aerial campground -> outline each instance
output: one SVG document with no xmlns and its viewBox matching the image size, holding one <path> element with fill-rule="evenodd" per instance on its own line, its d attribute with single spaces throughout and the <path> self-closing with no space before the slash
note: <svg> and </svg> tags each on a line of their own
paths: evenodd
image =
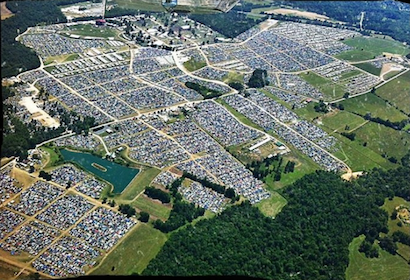
<svg viewBox="0 0 410 280">
<path fill-rule="evenodd" d="M 410 4 L 396 1 L 294 1 L 248 0 L 24 0 L 1 2 L 1 37 L 2 123 L 0 185 L 0 279 L 6 280 L 95 278 L 100 277 L 228 276 L 278 280 L 410 280 Z"/>
</svg>

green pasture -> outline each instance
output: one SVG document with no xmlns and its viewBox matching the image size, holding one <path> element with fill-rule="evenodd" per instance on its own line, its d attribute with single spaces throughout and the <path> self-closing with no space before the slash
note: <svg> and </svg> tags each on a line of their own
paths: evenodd
<svg viewBox="0 0 410 280">
<path fill-rule="evenodd" d="M 408 280 L 410 273 L 410 267 L 405 260 L 398 255 L 393 255 L 383 250 L 377 245 L 376 245 L 379 250 L 379 258 L 366 258 L 366 256 L 358 251 L 360 245 L 365 238 L 364 234 L 358 237 L 354 238 L 352 242 L 349 245 L 349 264 L 346 270 L 346 280 Z"/>
<path fill-rule="evenodd" d="M 157 201 L 155 201 L 149 198 L 144 195 L 140 195 L 137 199 L 133 201 L 130 205 L 150 214 L 151 215 L 162 220 L 166 220 L 169 216 L 171 209 L 172 208 L 168 207 Z"/>
<path fill-rule="evenodd" d="M 361 69 L 374 75 L 379 76 L 381 71 L 381 68 L 378 68 L 370 63 L 366 62 L 362 63 L 358 63 L 353 65 Z"/>
<path fill-rule="evenodd" d="M 410 114 L 410 71 L 407 72 L 390 81 L 377 89 L 375 93 L 384 99 L 389 100 L 393 104 L 408 114 Z"/>
<path fill-rule="evenodd" d="M 154 258 L 163 246 L 167 239 L 166 235 L 146 224 L 141 223 L 130 231 L 112 252 L 109 254 L 91 274 L 92 275 L 131 275 L 132 273 L 136 273 L 140 274 L 146 267 L 150 261 L 150 260 Z"/>
<path fill-rule="evenodd" d="M 336 130 L 339 132 L 346 132 L 352 130 L 366 122 L 366 120 L 359 116 L 354 114 L 347 111 L 337 111 L 329 114 L 324 115 L 321 120 L 324 126 L 325 126 L 332 130 Z M 346 127 L 348 127 L 348 130 L 345 130 Z"/>
<path fill-rule="evenodd" d="M 399 161 L 410 149 L 410 135 L 406 132 L 402 131 L 398 131 L 388 127 L 373 122 L 369 122 L 355 131 L 356 135 L 356 141 L 361 144 L 367 141 L 367 148 L 368 148 L 381 155 L 385 155 L 386 159 L 394 157 Z"/>
<path fill-rule="evenodd" d="M 344 106 L 344 110 L 358 114 L 363 115 L 363 116 L 370 112 L 372 117 L 378 117 L 384 120 L 389 120 L 393 122 L 400 121 L 407 118 L 407 116 L 394 107 L 389 104 L 384 100 L 376 95 L 371 93 L 369 93 L 356 97 L 347 99 L 341 102 Z"/>
</svg>

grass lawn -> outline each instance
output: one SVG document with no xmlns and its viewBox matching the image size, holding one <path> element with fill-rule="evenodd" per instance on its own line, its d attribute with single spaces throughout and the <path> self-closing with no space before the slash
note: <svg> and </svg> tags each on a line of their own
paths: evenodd
<svg viewBox="0 0 410 280">
<path fill-rule="evenodd" d="M 195 71 L 204 67 L 207 65 L 205 61 L 195 61 L 195 60 L 191 58 L 191 59 L 183 63 L 183 65 L 189 72 Z"/>
<path fill-rule="evenodd" d="M 223 82 L 227 84 L 231 82 L 239 82 L 243 84 L 244 82 L 244 75 L 240 73 L 232 71 L 229 71 L 225 78 L 224 76 Z"/>
<path fill-rule="evenodd" d="M 397 109 L 389 104 L 384 100 L 376 95 L 371 93 L 369 93 L 356 97 L 347 99 L 342 101 L 345 110 L 351 112 L 359 114 L 363 116 L 370 112 L 372 117 L 379 117 L 382 119 L 387 120 L 387 119 L 393 122 L 400 121 L 404 119 L 409 118 L 407 116 Z"/>
<path fill-rule="evenodd" d="M 146 224 L 141 223 L 136 226 L 100 264 L 90 275 L 130 275 L 133 273 L 141 273 L 146 267 L 151 259 L 155 257 L 165 243 L 167 239 L 166 235 Z"/>
<path fill-rule="evenodd" d="M 109 27 L 102 26 L 100 27 L 96 27 L 95 25 L 91 24 L 78 24 L 80 25 L 75 25 L 70 27 L 67 31 L 71 34 L 83 36 L 94 37 L 100 37 L 105 38 L 112 37 L 116 37 L 118 33 L 116 30 Z"/>
<path fill-rule="evenodd" d="M 57 63 L 61 63 L 75 60 L 79 58 L 80 57 L 79 54 L 65 54 L 61 55 L 48 57 L 44 62 L 44 65 L 47 65 L 55 62 Z M 49 69 L 53 69 L 55 68 L 51 68 Z M 50 70 L 49 72 L 51 72 Z"/>
<path fill-rule="evenodd" d="M 365 37 L 361 36 L 347 39 L 342 42 L 345 44 L 355 48 L 355 49 L 340 53 L 341 54 L 336 55 L 337 58 L 352 61 L 361 61 L 371 59 L 385 52 L 403 55 L 410 53 L 410 49 L 404 45 L 400 42 L 388 39 L 377 38 L 373 37 Z"/>
<path fill-rule="evenodd" d="M 140 171 L 127 188 L 115 199 L 117 203 L 117 204 L 122 202 L 123 201 L 124 202 L 132 200 L 148 186 L 153 179 L 162 171 L 158 169 L 151 167 L 145 167 L 140 170 Z"/>
<path fill-rule="evenodd" d="M 300 76 L 305 80 L 324 94 L 323 100 L 328 101 L 336 99 L 337 99 L 342 97 L 346 91 L 343 86 L 340 85 L 335 83 L 330 80 L 320 76 L 312 72 L 307 72 L 309 73 L 301 73 Z"/>
<path fill-rule="evenodd" d="M 398 131 L 393 129 L 373 122 L 369 122 L 355 131 L 356 135 L 356 141 L 361 144 L 367 141 L 367 147 L 371 149 L 375 152 L 381 155 L 385 154 L 387 159 L 392 156 L 399 160 L 410 150 L 410 134 L 403 131 Z"/>
<path fill-rule="evenodd" d="M 376 90 L 376 94 L 385 99 L 389 101 L 400 109 L 409 114 L 410 114 L 410 70 L 396 78 L 380 87 Z"/>
<path fill-rule="evenodd" d="M 336 146 L 339 150 L 331 153 L 343 161 L 354 171 L 360 171 L 369 170 L 375 167 L 380 168 L 392 168 L 397 166 L 390 162 L 379 154 L 368 147 L 365 147 L 356 140 L 355 141 L 351 141 L 338 133 L 333 133 L 333 130 L 325 126 L 319 126 L 328 133 L 333 136 L 338 140 Z"/>
<path fill-rule="evenodd" d="M 410 273 L 410 266 L 400 256 L 391 254 L 383 250 L 379 249 L 379 257 L 370 259 L 365 257 L 364 253 L 359 253 L 358 248 L 366 236 L 362 235 L 355 238 L 349 245 L 349 264 L 346 270 L 346 280 L 408 280 Z"/>
<path fill-rule="evenodd" d="M 400 197 L 393 197 L 392 201 L 387 198 L 386 197 L 384 204 L 380 207 L 383 209 L 388 213 L 389 218 L 388 223 L 389 235 L 393 234 L 396 231 L 401 231 L 407 234 L 409 234 L 410 227 L 409 225 L 405 226 L 405 225 L 401 226 L 401 227 L 396 224 L 399 222 L 399 219 L 392 220 L 390 218 L 393 211 L 397 206 L 403 205 L 407 207 L 410 207 L 410 202 L 409 202 L 404 199 Z"/>
<path fill-rule="evenodd" d="M 379 76 L 381 71 L 381 68 L 378 68 L 373 65 L 370 63 L 364 62 L 366 63 L 361 63 L 355 64 L 353 65 L 361 69 L 377 76 Z"/>
<path fill-rule="evenodd" d="M 135 207 L 141 210 L 142 211 L 146 212 L 153 216 L 162 220 L 166 220 L 169 216 L 171 210 L 172 209 L 160 203 L 149 198 L 144 195 L 140 195 L 138 198 L 131 203 L 131 206 Z"/>
<path fill-rule="evenodd" d="M 336 130 L 339 132 L 346 132 L 345 128 L 346 128 L 347 125 L 349 128 L 347 131 L 354 129 L 360 125 L 366 122 L 367 121 L 363 118 L 347 111 L 336 111 L 327 114 L 323 116 L 321 122 L 322 120 L 323 125 L 327 127 L 332 130 Z"/>
<path fill-rule="evenodd" d="M 319 117 L 323 115 L 324 114 L 320 112 L 316 112 L 314 109 L 314 106 L 318 103 L 312 102 L 311 102 L 304 107 L 293 110 L 298 116 L 309 121 L 312 121 L 314 118 Z"/>
<path fill-rule="evenodd" d="M 49 154 L 49 158 L 47 163 L 44 169 L 47 169 L 54 166 L 56 161 L 58 160 L 59 156 L 55 151 L 53 148 L 43 146 L 39 148 Z"/>
<path fill-rule="evenodd" d="M 287 203 L 287 200 L 277 192 L 271 192 L 271 197 L 267 199 L 265 199 L 258 203 L 256 205 L 263 214 L 269 217 L 275 217 L 282 209 Z"/>
</svg>

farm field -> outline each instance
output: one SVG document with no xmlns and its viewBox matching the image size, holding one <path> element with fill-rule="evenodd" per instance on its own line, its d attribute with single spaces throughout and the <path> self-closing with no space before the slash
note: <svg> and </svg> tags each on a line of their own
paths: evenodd
<svg viewBox="0 0 410 280">
<path fill-rule="evenodd" d="M 345 89 L 341 85 L 334 83 L 330 80 L 322 77 L 312 72 L 307 72 L 309 73 L 301 73 L 300 76 L 305 80 L 316 88 L 320 90 L 324 95 L 324 99 L 325 101 L 337 99 L 343 96 L 345 92 Z"/>
<path fill-rule="evenodd" d="M 389 120 L 395 122 L 403 120 L 407 118 L 407 116 L 389 104 L 384 100 L 376 95 L 371 93 L 369 93 L 353 98 L 347 99 L 342 102 L 345 110 L 363 116 L 370 112 L 372 117 L 378 117 L 384 120 Z"/>
<path fill-rule="evenodd" d="M 385 99 L 390 101 L 393 104 L 408 114 L 410 114 L 410 71 L 408 71 L 382 86 L 376 90 L 376 94 Z"/>
<path fill-rule="evenodd" d="M 362 61 L 372 59 L 380 55 L 384 52 L 396 54 L 403 55 L 410 53 L 410 49 L 399 42 L 393 40 L 371 37 L 353 37 L 355 38 L 350 38 L 343 41 L 345 44 L 355 48 L 355 49 L 340 53 L 341 54 L 336 55 L 337 58 L 350 61 Z"/>
<path fill-rule="evenodd" d="M 355 131 L 356 135 L 356 140 L 360 145 L 367 141 L 367 147 L 371 149 L 375 152 L 381 155 L 385 155 L 386 158 L 394 157 L 399 161 L 410 149 L 410 135 L 403 131 L 398 131 L 388 127 L 373 122 L 369 122 Z"/>
<path fill-rule="evenodd" d="M 141 273 L 148 264 L 151 259 L 155 257 L 167 239 L 166 235 L 146 224 L 141 223 L 135 227 L 101 263 L 90 275 L 130 275 L 133 273 Z"/>
<path fill-rule="evenodd" d="M 355 238 L 349 245 L 349 265 L 346 270 L 346 280 L 380 280 L 384 279 L 395 280 L 407 280 L 410 273 L 410 266 L 400 256 L 391 254 L 383 250 L 379 249 L 379 257 L 371 259 L 365 257 L 364 253 L 359 253 L 358 248 L 366 236 L 362 235 Z"/>
</svg>

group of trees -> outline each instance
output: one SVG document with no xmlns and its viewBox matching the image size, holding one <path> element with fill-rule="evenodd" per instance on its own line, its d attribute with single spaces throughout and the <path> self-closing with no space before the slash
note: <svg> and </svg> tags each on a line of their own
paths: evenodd
<svg viewBox="0 0 410 280">
<path fill-rule="evenodd" d="M 317 102 L 314 106 L 314 110 L 317 112 L 321 112 L 326 113 L 328 112 L 328 107 L 324 101 L 322 100 L 320 100 L 318 104 Z"/>
<path fill-rule="evenodd" d="M 253 161 L 250 163 L 246 164 L 246 168 L 250 170 L 255 178 L 265 181 L 268 176 L 272 176 L 275 181 L 280 181 L 282 172 L 286 173 L 290 173 L 294 171 L 295 163 L 296 162 L 288 161 L 285 166 L 286 167 L 282 167 L 283 157 L 277 155 L 269 158 L 268 157 L 261 161 Z"/>
<path fill-rule="evenodd" d="M 261 88 L 265 86 L 269 85 L 268 75 L 267 74 L 267 70 L 257 69 L 255 69 L 252 74 L 247 84 L 250 88 Z"/>
<path fill-rule="evenodd" d="M 205 86 L 193 82 L 187 81 L 189 82 L 185 82 L 185 86 L 196 91 L 204 97 L 204 99 L 209 99 L 217 97 L 218 97 L 223 94 L 222 93 L 218 91 L 211 89 L 210 89 Z"/>
<path fill-rule="evenodd" d="M 235 37 L 256 25 L 268 17 L 262 17 L 259 19 L 252 19 L 247 17 L 246 14 L 233 10 L 226 13 L 218 13 L 211 16 L 207 14 L 189 14 L 188 17 L 193 20 L 197 21 L 207 26 L 225 36 L 231 38 Z"/>
<path fill-rule="evenodd" d="M 368 255 L 377 256 L 372 246 L 377 238 L 381 248 L 393 253 L 397 237 L 380 238 L 379 232 L 387 233 L 387 213 L 380 208 L 386 197 L 399 196 L 409 200 L 408 181 L 409 167 L 400 167 L 392 170 L 375 169 L 352 182 L 344 181 L 335 173 L 319 171 L 306 175 L 284 190 L 283 194 L 289 203 L 274 219 L 264 216 L 257 207 L 253 207 L 247 202 L 228 208 L 214 218 L 201 220 L 193 226 L 188 226 L 172 234 L 158 255 L 152 260 L 144 271 L 143 275 L 164 275 L 181 276 L 204 275 L 240 275 L 273 279 L 344 279 L 349 260 L 349 252 L 348 247 L 353 238 L 362 234 L 366 235 L 366 243 L 360 249 L 365 252 L 369 251 Z"/>
<path fill-rule="evenodd" d="M 148 185 L 145 189 L 144 193 L 149 197 L 153 199 L 157 199 L 161 201 L 163 203 L 170 203 L 171 199 L 171 198 L 170 194 L 154 187 L 149 187 Z"/>
</svg>

